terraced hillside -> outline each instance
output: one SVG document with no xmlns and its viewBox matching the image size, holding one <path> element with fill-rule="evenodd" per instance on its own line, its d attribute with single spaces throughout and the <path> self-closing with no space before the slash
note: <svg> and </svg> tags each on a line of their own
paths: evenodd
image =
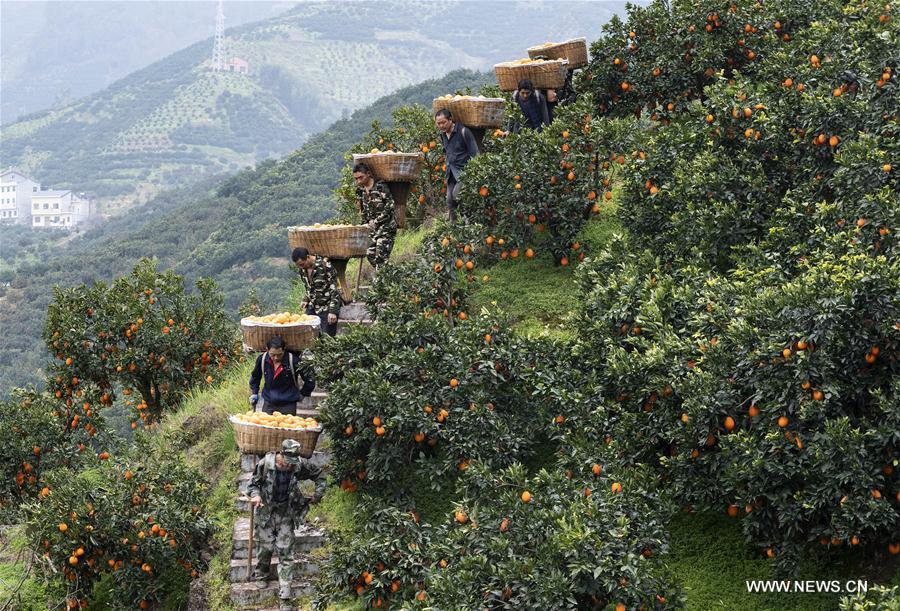
<svg viewBox="0 0 900 611">
<path fill-rule="evenodd" d="M 524 55 L 525 47 L 547 40 L 595 33 L 619 5 L 570 2 L 514 6 L 503 2 L 412 3 L 411 2 L 306 3 L 278 17 L 228 30 L 226 40 L 227 58 L 239 57 L 250 63 L 249 75 L 210 71 L 211 40 L 198 43 L 121 80 L 100 92 L 56 110 L 30 115 L 4 128 L 0 153 L 6 165 L 15 165 L 47 185 L 89 192 L 99 197 L 105 213 L 146 201 L 159 191 L 213 174 L 232 171 L 293 150 L 309 136 L 356 109 L 403 86 L 460 68 L 486 68 L 498 61 Z"/>
</svg>

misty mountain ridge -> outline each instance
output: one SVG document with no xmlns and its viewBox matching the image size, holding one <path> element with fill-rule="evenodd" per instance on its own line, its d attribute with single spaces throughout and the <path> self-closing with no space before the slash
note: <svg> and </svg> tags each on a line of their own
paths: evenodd
<svg viewBox="0 0 900 611">
<path fill-rule="evenodd" d="M 122 79 L 102 91 L 62 107 L 28 116 L 4 128 L 0 152 L 4 165 L 14 165 L 43 184 L 87 192 L 97 197 L 104 212 L 115 212 L 146 201 L 155 194 L 220 172 L 230 172 L 294 150 L 309 137 L 343 116 L 403 86 L 442 75 L 455 68 L 485 69 L 497 62 L 524 56 L 526 47 L 549 40 L 593 35 L 620 5 L 583 2 L 526 3 L 492 2 L 332 2 L 300 4 L 282 15 L 227 30 L 224 44 L 226 61 L 245 73 L 211 71 L 212 38 L 197 43 Z"/>
</svg>

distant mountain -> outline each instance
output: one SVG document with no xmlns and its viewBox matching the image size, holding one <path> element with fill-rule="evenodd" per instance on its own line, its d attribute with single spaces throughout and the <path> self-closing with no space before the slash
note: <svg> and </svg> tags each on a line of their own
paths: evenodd
<svg viewBox="0 0 900 611">
<path fill-rule="evenodd" d="M 474 90 L 493 81 L 493 74 L 459 70 L 439 79 L 419 83 L 378 100 L 309 139 L 301 148 L 280 161 L 268 160 L 225 179 L 211 179 L 177 190 L 170 190 L 95 229 L 55 246 L 48 246 L 49 235 L 26 227 L 0 225 L 0 346 L 0 398 L 15 386 L 38 382 L 47 354 L 39 337 L 54 285 L 66 286 L 98 280 L 106 281 L 129 272 L 141 256 L 157 259 L 160 269 L 174 269 L 190 278 L 214 277 L 224 294 L 228 309 L 234 313 L 250 287 L 256 287 L 263 301 L 273 306 L 283 302 L 290 290 L 292 277 L 285 254 L 288 249 L 286 227 L 324 221 L 335 213 L 333 190 L 337 187 L 347 151 L 370 131 L 373 120 L 390 126 L 392 110 L 404 104 L 420 103 L 430 108 L 431 100 L 445 91 L 470 87 Z"/>
<path fill-rule="evenodd" d="M 228 30 L 226 40 L 227 58 L 238 57 L 249 63 L 249 75 L 209 71 L 212 40 L 197 43 L 119 81 L 99 93 L 51 111 L 32 115 L 4 128 L 0 152 L 4 165 L 16 165 L 48 186 L 72 188 L 99 196 L 105 212 L 148 200 L 154 193 L 224 171 L 231 171 L 289 151 L 333 121 L 398 88 L 461 67 L 483 70 L 500 61 L 524 56 L 528 45 L 578 36 L 593 38 L 615 10 L 625 4 L 560 1 L 550 2 L 437 2 L 411 1 L 302 3 L 283 15 Z"/>
<path fill-rule="evenodd" d="M 130 1 L 37 1 L 3 0 L 0 24 L 0 53 L 4 62 L 0 82 L 3 94 L 0 100 L 0 123 L 7 124 L 22 116 L 65 104 L 98 91 L 127 75 L 213 34 L 217 2 Z M 226 25 L 234 26 L 271 17 L 289 9 L 296 3 L 284 1 L 229 1 L 225 5 Z"/>
</svg>

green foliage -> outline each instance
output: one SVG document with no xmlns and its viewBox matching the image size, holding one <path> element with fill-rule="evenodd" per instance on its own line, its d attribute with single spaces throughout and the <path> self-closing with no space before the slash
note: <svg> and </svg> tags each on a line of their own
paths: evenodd
<svg viewBox="0 0 900 611">
<path fill-rule="evenodd" d="M 465 299 L 479 280 L 478 271 L 495 256 L 483 241 L 484 228 L 476 224 L 454 227 L 440 221 L 422 237 L 418 255 L 411 260 L 389 265 L 374 279 L 371 290 L 365 297 L 367 308 L 372 316 L 384 322 L 405 321 L 416 315 L 421 315 L 426 319 L 434 315 L 440 315 L 453 320 L 465 320 L 468 316 Z M 486 276 L 482 275 L 480 281 L 484 283 Z"/>
<path fill-rule="evenodd" d="M 0 456 L 0 472 L 3 476 L 0 480 L 0 523 L 13 523 L 18 514 L 20 504 L 26 500 L 35 498 L 45 486 L 44 477 L 47 472 L 77 460 L 76 444 L 67 439 L 63 428 L 57 415 L 55 402 L 49 394 L 19 391 L 12 399 L 0 402 L 0 447 L 4 448 Z"/>
<path fill-rule="evenodd" d="M 201 552 L 206 546 L 212 528 L 195 501 L 205 488 L 198 476 L 179 459 L 151 452 L 147 445 L 138 443 L 130 454 L 97 465 L 74 476 L 69 470 L 58 470 L 46 476 L 50 493 L 25 507 L 30 548 L 41 551 L 46 561 L 42 566 L 48 579 L 66 586 L 66 599 L 70 608 L 90 599 L 94 582 L 108 574 L 114 585 L 111 593 L 114 604 L 121 607 L 135 605 L 138 600 L 142 608 L 169 595 L 177 587 L 185 590 L 188 577 L 196 577 L 202 565 Z"/>
<path fill-rule="evenodd" d="M 82 419 L 90 432 L 92 414 L 115 400 L 118 385 L 125 388 L 120 392 L 127 397 L 135 390 L 140 396 L 135 415 L 148 424 L 158 421 L 164 412 L 173 409 L 188 390 L 196 384 L 213 380 L 212 374 L 222 370 L 238 353 L 235 329 L 224 313 L 222 299 L 211 279 L 198 281 L 196 296 L 186 293 L 183 278 L 170 271 L 160 274 L 152 262 L 145 259 L 138 264 L 130 276 L 121 277 L 109 286 L 101 283 L 64 290 L 56 287 L 43 334 L 49 350 L 55 351 L 56 361 L 49 371 L 49 387 L 65 405 L 60 407 L 73 430 Z"/>
<path fill-rule="evenodd" d="M 685 267 L 675 270 L 662 266 L 649 255 L 605 255 L 580 269 L 584 299 L 579 319 L 580 346 L 575 351 L 584 363 L 593 367 L 608 405 L 610 433 L 633 459 L 658 464 L 681 500 L 719 511 L 729 504 L 744 514 L 744 531 L 755 544 L 772 549 L 783 569 L 795 565 L 804 547 L 824 540 L 836 545 L 852 540 L 873 543 L 896 527 L 894 459 L 897 412 L 893 407 L 898 375 L 892 355 L 898 340 L 896 298 L 900 277 L 896 264 L 882 257 L 867 256 L 867 245 L 850 247 L 854 253 L 806 264 L 795 278 L 741 269 L 729 279 Z"/>
<path fill-rule="evenodd" d="M 840 606 L 841 611 L 863 611 L 886 610 L 895 611 L 900 608 L 900 587 L 896 586 L 888 588 L 888 587 L 877 586 L 870 589 L 864 594 L 856 594 L 842 599 Z"/>
<path fill-rule="evenodd" d="M 680 593 L 671 586 L 659 559 L 652 556 L 666 550 L 664 527 L 654 501 L 637 488 L 623 492 L 585 488 L 582 478 L 568 478 L 560 470 L 543 470 L 531 479 L 519 465 L 497 473 L 480 466 L 465 476 L 463 484 L 466 494 L 454 516 L 430 550 L 432 561 L 426 583 L 430 599 L 457 608 L 473 608 L 481 604 L 525 608 L 602 609 L 610 605 L 645 606 L 652 608 L 679 607 Z"/>
<path fill-rule="evenodd" d="M 533 360 L 539 356 L 553 361 L 554 345 L 519 339 L 503 330 L 501 323 L 487 319 L 450 326 L 442 320 L 417 318 L 406 323 L 381 324 L 322 345 L 318 370 L 330 393 L 321 419 L 332 441 L 334 471 L 346 490 L 360 486 L 375 495 L 380 491 L 409 495 L 415 470 L 428 473 L 432 486 L 440 486 L 442 477 L 466 469 L 472 460 L 500 467 L 528 456 L 533 448 L 536 427 L 548 416 L 542 398 L 551 391 L 550 372 L 535 371 Z M 392 481 L 389 491 L 383 487 Z"/>
<path fill-rule="evenodd" d="M 735 248 L 766 238 L 773 217 L 787 202 L 811 205 L 821 200 L 838 207 L 851 223 L 865 212 L 859 201 L 882 190 L 894 209 L 898 206 L 896 176 L 888 162 L 900 153 L 895 137 L 897 92 L 892 45 L 898 34 L 896 19 L 889 19 L 882 7 L 862 4 L 821 3 L 812 8 L 805 3 L 781 2 L 760 6 L 739 2 L 726 12 L 713 5 L 676 3 L 670 11 L 661 3 L 631 8 L 629 22 L 611 21 L 608 35 L 593 45 L 589 84 L 600 112 L 611 117 L 646 110 L 652 123 L 640 131 L 624 170 L 619 211 L 624 225 L 664 257 L 697 257 L 724 272 L 735 263 Z"/>
</svg>

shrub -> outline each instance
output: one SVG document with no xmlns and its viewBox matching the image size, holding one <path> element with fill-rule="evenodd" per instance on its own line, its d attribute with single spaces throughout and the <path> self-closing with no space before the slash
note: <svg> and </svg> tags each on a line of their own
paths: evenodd
<svg viewBox="0 0 900 611">
<path fill-rule="evenodd" d="M 620 146 L 625 136 L 623 123 L 594 121 L 591 115 L 592 107 L 589 97 L 575 104 L 560 108 L 553 123 L 538 134 L 528 130 L 496 139 L 487 152 L 472 159 L 467 165 L 460 197 L 462 213 L 467 217 L 486 224 L 489 232 L 497 242 L 501 258 L 514 258 L 536 248 L 535 238 L 545 233 L 542 247 L 549 250 L 557 263 L 568 264 L 569 259 L 584 256 L 574 238 L 592 212 L 599 212 L 601 206 L 611 198 L 611 160 L 619 158 L 612 146 Z"/>
<path fill-rule="evenodd" d="M 636 489 L 615 488 L 612 484 L 586 487 L 580 478 L 566 478 L 559 469 L 541 471 L 531 478 L 520 465 L 499 472 L 480 465 L 462 479 L 466 493 L 452 519 L 448 519 L 430 549 L 431 562 L 426 582 L 427 598 L 424 607 L 434 600 L 453 608 L 602 609 L 612 605 L 660 609 L 680 606 L 680 595 L 653 552 L 664 550 L 664 525 L 655 502 Z"/>
<path fill-rule="evenodd" d="M 195 503 L 204 490 L 201 479 L 179 459 L 160 455 L 148 446 L 138 444 L 131 455 L 109 461 L 98 461 L 90 468 L 75 474 L 64 468 L 46 476 L 49 493 L 25 506 L 30 547 L 43 555 L 42 569 L 49 580 L 61 582 L 66 589 L 68 608 L 85 607 L 90 599 L 94 584 L 106 576 L 113 581 L 112 597 L 119 606 L 145 608 L 169 595 L 164 582 L 180 581 L 185 587 L 188 578 L 197 576 L 202 564 L 200 553 L 211 536 L 211 526 Z"/>
<path fill-rule="evenodd" d="M 606 409 L 605 430 L 631 461 L 656 464 L 682 502 L 744 515 L 744 533 L 773 557 L 784 571 L 794 568 L 804 549 L 813 544 L 877 543 L 897 533 L 896 424 L 897 358 L 900 274 L 896 262 L 875 254 L 866 242 L 854 242 L 856 231 L 843 232 L 845 254 L 818 253 L 819 263 L 805 262 L 794 277 L 769 269 L 756 272 L 740 268 L 729 279 L 684 268 L 670 272 L 632 255 L 617 267 L 610 264 L 611 255 L 585 266 L 581 272 L 585 298 L 580 320 L 582 340 L 575 357 L 591 355 L 600 390 L 593 401 Z"/>
<path fill-rule="evenodd" d="M 3 450 L 0 454 L 0 473 L 4 474 L 0 480 L 0 514 L 4 523 L 10 521 L 18 515 L 19 505 L 26 500 L 35 498 L 45 489 L 44 474 L 73 460 L 78 453 L 72 450 L 78 445 L 68 440 L 55 413 L 55 401 L 49 395 L 19 390 L 10 400 L 0 402 L 0 446 Z"/>
<path fill-rule="evenodd" d="M 545 398 L 555 384 L 555 374 L 566 366 L 559 346 L 515 337 L 499 322 L 486 318 L 461 322 L 452 328 L 441 320 L 418 318 L 407 323 L 378 324 L 321 346 L 321 374 L 331 393 L 322 411 L 322 421 L 332 441 L 333 464 L 345 490 L 362 486 L 372 494 L 404 494 L 415 471 L 426 473 L 437 488 L 446 477 L 464 470 L 475 460 L 500 467 L 528 456 L 538 440 L 538 432 L 549 415 Z M 555 365 L 537 370 L 537 360 L 548 361 Z"/>
<path fill-rule="evenodd" d="M 222 370 L 237 354 L 236 332 L 223 310 L 222 299 L 211 280 L 197 282 L 198 295 L 187 294 L 182 278 L 171 272 L 159 273 L 152 262 L 143 259 L 130 275 L 118 279 L 110 285 L 99 283 L 66 289 L 55 288 L 44 329 L 44 339 L 57 360 L 49 367 L 48 386 L 61 403 L 60 410 L 70 431 L 82 425 L 90 434 L 97 430 L 92 420 L 102 407 L 111 405 L 119 392 L 135 407 L 137 416 L 148 425 L 158 421 L 164 412 L 176 406 L 187 390 L 199 383 L 212 382 L 214 373 Z M 139 401 L 131 397 L 136 391 Z"/>
</svg>

